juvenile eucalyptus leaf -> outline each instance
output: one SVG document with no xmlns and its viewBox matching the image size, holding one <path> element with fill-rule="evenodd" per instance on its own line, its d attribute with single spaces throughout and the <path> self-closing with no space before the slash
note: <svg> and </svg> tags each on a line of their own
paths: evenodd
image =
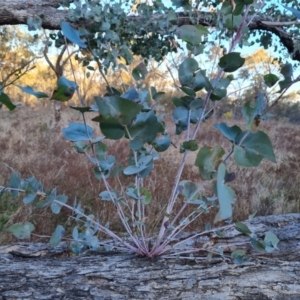
<svg viewBox="0 0 300 300">
<path fill-rule="evenodd" d="M 162 98 L 164 94 L 165 96 L 165 92 L 158 92 L 153 94 L 152 92 L 152 96 L 153 100 L 158 101 L 160 101 Z"/>
<path fill-rule="evenodd" d="M 60 211 L 63 205 L 62 205 L 59 203 L 65 204 L 67 203 L 68 197 L 64 195 L 60 195 L 58 196 L 57 196 L 55 200 L 59 202 L 60 203 L 54 202 L 52 202 L 51 207 L 51 209 L 54 214 L 58 214 Z"/>
<path fill-rule="evenodd" d="M 217 129 L 220 130 L 220 131 L 226 138 L 232 142 L 234 142 L 237 136 L 242 132 L 241 128 L 236 125 L 230 127 L 225 123 L 217 123 L 213 126 Z"/>
<path fill-rule="evenodd" d="M 109 117 L 104 117 L 100 116 L 93 118 L 92 121 L 99 122 L 99 125 L 102 132 L 104 134 L 106 138 L 114 140 L 118 140 L 122 138 L 125 134 L 125 130 L 124 126 L 120 124 L 119 120 L 113 117 L 107 116 Z"/>
<path fill-rule="evenodd" d="M 152 143 L 155 139 L 158 133 L 162 132 L 164 129 L 158 119 L 153 110 L 151 110 L 147 112 L 142 112 L 138 114 L 136 118 L 132 123 L 128 129 L 131 138 L 136 139 L 141 139 L 143 142 Z M 127 138 L 127 134 L 126 132 L 126 136 Z"/>
<path fill-rule="evenodd" d="M 179 79 L 182 86 L 188 86 L 192 84 L 192 81 L 194 76 L 194 72 L 198 70 L 199 66 L 198 67 L 198 62 L 193 58 L 187 58 L 180 64 L 179 69 Z"/>
<path fill-rule="evenodd" d="M 142 198 L 141 199 L 143 204 L 147 205 L 151 203 L 152 199 L 152 195 L 150 191 L 147 189 L 143 187 L 140 191 L 141 191 Z"/>
<path fill-rule="evenodd" d="M 215 223 L 224 220 L 228 219 L 232 217 L 232 205 L 234 204 L 234 200 L 236 196 L 234 191 L 230 187 L 225 184 L 224 180 L 226 173 L 226 168 L 224 163 L 220 163 L 217 174 L 217 190 L 219 202 L 219 211 L 216 216 L 214 221 Z"/>
<path fill-rule="evenodd" d="M 229 85 L 231 81 L 229 78 L 223 78 L 217 81 L 216 83 L 214 78 L 211 82 L 211 85 L 215 87 L 214 88 L 210 96 L 211 100 L 216 101 L 223 99 L 227 94 L 227 88 Z"/>
<path fill-rule="evenodd" d="M 151 98 L 150 93 L 148 88 L 144 88 L 140 90 L 139 89 L 138 95 L 139 93 L 139 99 L 141 103 L 150 102 Z"/>
<path fill-rule="evenodd" d="M 83 123 L 73 122 L 74 123 L 69 123 L 69 125 L 67 128 L 63 128 L 62 131 L 63 134 L 66 139 L 74 142 L 79 141 L 87 141 L 93 138 L 94 137 L 93 128 L 90 126 Z"/>
<path fill-rule="evenodd" d="M 238 52 L 232 52 L 230 53 L 225 55 L 220 59 L 219 66 L 221 69 L 222 67 L 225 72 L 233 72 L 237 70 L 244 65 L 245 61 L 245 58 L 242 58 Z"/>
<path fill-rule="evenodd" d="M 178 189 L 177 189 L 180 194 L 184 196 L 186 201 L 192 201 L 196 199 L 197 199 L 198 195 L 197 189 L 198 190 L 197 186 L 191 181 L 187 180 L 182 180 L 178 185 Z"/>
<path fill-rule="evenodd" d="M 139 99 L 139 95 L 136 89 L 134 88 L 129 88 L 125 93 L 120 96 L 123 98 L 128 99 L 134 101 L 138 100 Z"/>
<path fill-rule="evenodd" d="M 38 92 L 33 90 L 32 87 L 28 86 L 24 87 L 19 85 L 15 85 L 19 88 L 24 92 L 30 95 L 32 95 L 36 97 L 37 98 L 47 98 L 50 97 L 46 94 L 42 92 Z"/>
<path fill-rule="evenodd" d="M 115 196 L 116 198 L 116 194 L 112 191 L 110 192 L 106 191 L 104 191 L 99 194 L 99 195 L 101 198 L 101 200 L 110 201 L 114 199 Z"/>
<path fill-rule="evenodd" d="M 157 152 L 163 152 L 167 150 L 171 144 L 171 141 L 168 135 L 164 135 L 160 138 L 156 138 L 152 144 L 154 148 Z"/>
<path fill-rule="evenodd" d="M 241 166 L 248 167 L 258 166 L 264 157 L 274 162 L 276 162 L 275 156 L 272 145 L 268 136 L 262 131 L 257 131 L 259 132 L 253 133 L 243 132 L 237 136 L 235 141 L 236 145 L 234 147 L 234 158 L 237 164 Z"/>
<path fill-rule="evenodd" d="M 0 95 L 0 103 L 1 103 L 7 107 L 10 111 L 14 110 L 17 106 L 11 102 L 10 98 L 4 93 L 2 92 Z"/>
<path fill-rule="evenodd" d="M 101 125 L 101 121 L 104 122 L 109 118 L 112 118 L 118 121 L 120 125 L 129 125 L 141 110 L 142 106 L 128 99 L 123 98 L 119 96 L 111 96 L 109 97 L 101 97 L 103 98 L 96 97 L 95 99 L 98 107 L 99 113 L 99 118 L 92 119 L 99 121 Z"/>
<path fill-rule="evenodd" d="M 264 77 L 264 81 L 267 86 L 270 87 L 274 86 L 278 81 L 280 79 L 274 74 L 270 74 L 272 73 L 265 75 Z"/>
<path fill-rule="evenodd" d="M 173 113 L 173 120 L 176 126 L 176 134 L 178 135 L 183 131 L 187 130 L 188 124 L 188 109 L 184 107 L 180 106 L 176 108 Z"/>
<path fill-rule="evenodd" d="M 61 102 L 69 101 L 73 96 L 75 92 L 75 91 L 78 87 L 76 83 L 67 79 L 67 78 L 64 77 L 62 75 L 58 80 L 57 85 L 57 89 L 53 91 L 53 93 L 51 97 L 52 100 L 63 101 Z"/>
<path fill-rule="evenodd" d="M 177 31 L 178 37 L 189 44 L 194 45 L 198 45 L 202 40 L 202 36 L 204 31 L 203 26 L 199 27 L 192 25 L 183 25 L 179 27 L 178 27 Z"/>
<path fill-rule="evenodd" d="M 276 249 L 278 249 L 277 246 L 280 241 L 277 236 L 273 233 L 269 231 L 269 232 L 266 233 L 264 240 L 265 245 L 265 249 L 267 252 L 271 252 L 275 250 Z"/>
<path fill-rule="evenodd" d="M 204 88 L 208 91 L 212 90 L 213 88 L 205 73 L 205 71 L 201 70 L 197 72 L 196 72 L 193 77 L 192 80 L 191 85 L 195 92 L 199 91 Z"/>
<path fill-rule="evenodd" d="M 64 35 L 67 39 L 73 43 L 78 45 L 79 47 L 84 49 L 88 47 L 86 45 L 80 38 L 79 32 L 75 29 L 67 22 L 63 21 L 61 24 L 61 28 Z"/>
<path fill-rule="evenodd" d="M 193 97 L 197 96 L 196 95 L 195 91 L 187 87 L 180 87 L 180 88 L 183 92 L 189 96 Z"/>
<path fill-rule="evenodd" d="M 259 91 L 257 99 L 254 103 L 254 101 L 247 101 L 244 105 L 242 109 L 242 114 L 246 121 L 246 129 L 249 130 L 256 130 L 259 125 L 260 121 L 260 117 L 263 113 L 264 103 L 264 99 L 263 95 Z"/>
<path fill-rule="evenodd" d="M 148 156 L 141 157 L 138 161 L 137 165 L 131 165 L 125 168 L 123 172 L 126 175 L 132 175 L 137 174 L 141 172 L 146 169 L 151 162 L 153 158 L 151 155 L 146 155 Z"/>
<path fill-rule="evenodd" d="M 8 232 L 10 232 L 16 237 L 20 239 L 25 239 L 30 238 L 31 234 L 31 233 L 35 228 L 35 227 L 32 223 L 28 222 L 26 222 L 24 223 L 14 224 L 7 229 Z"/>
<path fill-rule="evenodd" d="M 195 164 L 199 169 L 199 172 L 201 176 L 204 180 L 210 180 L 214 178 L 215 178 L 217 172 L 217 168 L 220 161 L 225 152 L 223 148 L 219 146 L 215 146 L 214 148 L 206 146 L 204 146 L 198 152 Z"/>
<path fill-rule="evenodd" d="M 19 192 L 17 191 L 20 187 L 21 181 L 20 173 L 16 172 L 15 172 L 11 174 L 9 182 L 9 187 L 15 189 L 17 190 L 14 190 L 10 190 L 12 197 L 15 198 L 18 196 Z"/>
<path fill-rule="evenodd" d="M 53 247 L 57 246 L 60 242 L 62 238 L 63 238 L 65 234 L 65 230 L 63 226 L 59 225 L 58 225 L 52 235 L 50 239 L 50 245 Z"/>
<path fill-rule="evenodd" d="M 136 151 L 137 151 L 143 147 L 144 143 L 142 140 L 137 138 L 138 139 L 131 140 L 129 144 L 131 150 Z"/>
<path fill-rule="evenodd" d="M 25 204 L 28 204 L 32 202 L 36 199 L 36 194 L 30 193 L 32 194 L 28 194 L 23 200 L 24 205 Z"/>
<path fill-rule="evenodd" d="M 246 235 L 248 235 L 252 233 L 248 227 L 243 223 L 242 222 L 239 222 L 235 223 L 235 229 L 240 232 Z"/>
</svg>

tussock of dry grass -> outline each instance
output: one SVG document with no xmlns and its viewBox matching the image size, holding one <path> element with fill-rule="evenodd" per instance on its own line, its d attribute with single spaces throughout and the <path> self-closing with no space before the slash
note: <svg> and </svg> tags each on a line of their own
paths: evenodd
<svg viewBox="0 0 300 300">
<path fill-rule="evenodd" d="M 53 124 L 53 112 L 45 109 L 37 111 L 25 107 L 12 112 L 0 111 L 0 161 L 1 167 L 0 184 L 7 182 L 12 171 L 3 164 L 4 163 L 20 173 L 23 178 L 34 176 L 43 182 L 46 188 L 57 187 L 58 193 L 64 193 L 69 196 L 69 203 L 72 204 L 75 197 L 81 202 L 88 213 L 92 213 L 98 217 L 104 225 L 108 220 L 112 229 L 123 231 L 112 204 L 105 201 L 101 201 L 98 195 L 104 188 L 103 184 L 94 177 L 92 170 L 93 166 L 89 163 L 86 157 L 78 154 L 71 148 L 71 144 L 62 137 L 61 128 L 66 127 L 69 121 L 81 121 L 80 115 L 72 110 L 63 110 L 61 123 L 56 128 Z M 295 212 L 300 210 L 300 201 L 299 197 L 300 189 L 300 127 L 286 123 L 278 123 L 274 121 L 269 121 L 261 124 L 261 129 L 269 135 L 274 147 L 277 160 L 277 164 L 264 160 L 258 168 L 242 168 L 237 166 L 231 158 L 228 162 L 228 171 L 236 173 L 236 180 L 230 184 L 237 193 L 237 199 L 235 207 L 234 220 L 243 220 L 256 211 L 258 215 Z M 155 168 L 152 172 L 150 177 L 145 180 L 145 187 L 151 190 L 153 197 L 151 205 L 147 208 L 149 216 L 148 223 L 151 232 L 156 230 L 171 191 L 180 157 L 178 137 L 172 136 L 173 142 L 178 145 L 177 149 L 173 147 L 166 152 L 161 154 L 161 159 L 155 162 Z M 58 223 L 69 226 L 69 211 L 63 209 L 62 214 L 55 216 L 48 210 L 38 210 L 30 206 L 22 206 L 22 199 L 19 199 L 20 207 L 9 220 L 8 225 L 18 222 L 31 221 L 36 225 L 36 233 L 50 235 Z M 219 144 L 229 151 L 231 146 L 213 126 L 214 120 L 210 121 L 203 124 L 201 132 L 197 136 L 200 146 L 206 145 L 213 146 Z M 195 160 L 196 153 L 191 153 L 188 159 L 188 164 L 183 173 L 182 179 L 188 179 L 198 183 L 202 183 L 196 167 L 192 166 Z M 126 141 L 120 142 L 109 142 L 110 147 L 109 153 L 116 156 L 118 161 L 126 164 L 127 150 Z M 214 215 L 208 215 L 197 221 L 188 230 L 201 230 L 206 223 L 213 220 Z M 212 195 L 210 184 L 205 182 L 203 186 L 203 194 Z M 120 177 L 121 181 L 124 187 L 133 182 L 132 178 Z M 0 242 L 10 242 L 14 239 L 9 235 L 3 233 Z M 119 182 L 115 179 L 110 179 L 111 186 L 120 189 Z M 101 135 L 96 123 L 90 122 L 98 134 Z M 171 124 L 168 132 L 174 132 Z M 179 200 L 176 210 L 182 205 Z M 229 125 L 236 123 L 228 120 Z"/>
</svg>

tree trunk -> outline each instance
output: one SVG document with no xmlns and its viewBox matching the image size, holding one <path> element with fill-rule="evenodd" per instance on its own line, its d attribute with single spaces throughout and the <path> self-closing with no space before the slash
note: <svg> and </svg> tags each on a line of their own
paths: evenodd
<svg viewBox="0 0 300 300">
<path fill-rule="evenodd" d="M 247 226 L 261 238 L 266 231 L 272 230 L 280 239 L 279 249 L 269 255 L 264 252 L 250 251 L 251 261 L 238 265 L 217 257 L 208 262 L 205 256 L 196 256 L 192 261 L 188 258 L 176 259 L 156 258 L 151 260 L 130 254 L 114 253 L 87 253 L 77 257 L 65 255 L 66 245 L 62 244 L 58 247 L 51 249 L 45 244 L 28 244 L 22 243 L 0 247 L 0 291 L 1 299 L 119 299 L 198 299 L 206 300 L 236 299 L 262 300 L 266 299 L 283 300 L 300 299 L 300 214 L 290 214 L 277 216 L 259 217 L 247 222 Z M 247 241 L 247 237 L 244 237 L 233 228 L 227 228 L 226 233 L 226 245 L 234 244 L 238 241 Z M 224 245 L 224 241 L 218 240 L 212 242 L 217 246 Z M 216 239 L 211 236 L 211 240 Z"/>
</svg>

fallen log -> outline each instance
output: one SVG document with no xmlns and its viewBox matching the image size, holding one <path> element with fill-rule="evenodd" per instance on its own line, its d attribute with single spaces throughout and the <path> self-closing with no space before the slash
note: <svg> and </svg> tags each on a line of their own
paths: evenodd
<svg viewBox="0 0 300 300">
<path fill-rule="evenodd" d="M 274 232 L 281 240 L 276 251 L 270 253 L 260 252 L 256 250 L 249 250 L 250 261 L 239 265 L 220 257 L 215 257 L 208 262 L 205 255 L 195 255 L 193 259 L 189 257 L 168 259 L 159 257 L 152 259 L 138 257 L 134 255 L 115 252 L 107 253 L 85 253 L 79 256 L 70 256 L 67 250 L 67 245 L 62 243 L 58 247 L 51 249 L 47 244 L 39 243 L 19 243 L 0 247 L 0 291 L 1 299 L 138 299 L 205 299 L 209 300 L 220 299 L 256 299 L 293 300 L 300 299 L 300 213 L 274 216 L 258 217 L 244 223 L 262 239 L 267 230 Z M 247 238 L 232 227 L 227 227 L 224 239 L 206 235 L 213 242 L 216 247 L 243 242 L 247 243 Z M 205 242 L 198 237 L 193 240 L 195 244 Z"/>
</svg>

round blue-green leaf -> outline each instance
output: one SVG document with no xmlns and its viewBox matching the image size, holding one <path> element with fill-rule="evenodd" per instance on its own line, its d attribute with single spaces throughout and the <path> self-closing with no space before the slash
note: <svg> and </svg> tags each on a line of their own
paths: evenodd
<svg viewBox="0 0 300 300">
<path fill-rule="evenodd" d="M 86 45 L 80 38 L 79 32 L 75 29 L 67 22 L 62 22 L 61 24 L 61 28 L 63 33 L 65 37 L 73 43 L 78 45 L 80 47 L 84 49 L 88 47 Z"/>
<path fill-rule="evenodd" d="M 219 65 L 221 69 L 222 67 L 224 71 L 227 72 L 233 72 L 237 70 L 244 65 L 245 61 L 245 58 L 242 58 L 238 52 L 231 52 L 231 53 L 224 55 L 220 60 Z"/>
<path fill-rule="evenodd" d="M 23 203 L 26 204 L 28 204 L 34 201 L 36 197 L 36 194 L 29 194 L 23 199 Z"/>
<path fill-rule="evenodd" d="M 196 72 L 194 77 L 192 80 L 192 87 L 195 92 L 199 91 L 204 88 L 208 91 L 209 91 L 213 89 L 212 86 L 205 73 L 205 71 L 201 70 L 197 72 Z"/>
<path fill-rule="evenodd" d="M 93 118 L 92 121 L 99 122 L 100 129 L 107 139 L 117 140 L 121 139 L 124 135 L 125 134 L 125 130 L 124 126 L 120 124 L 119 120 L 113 117 L 109 116 L 105 117 L 101 115 L 100 116 Z"/>
<path fill-rule="evenodd" d="M 163 152 L 167 150 L 171 144 L 171 141 L 168 135 L 164 135 L 160 138 L 156 138 L 152 144 L 154 148 L 157 152 Z"/>
<path fill-rule="evenodd" d="M 263 131 L 259 131 L 255 133 L 243 132 L 237 136 L 235 141 L 236 145 L 234 147 L 234 158 L 237 164 L 241 166 L 248 167 L 258 166 L 264 157 L 274 162 L 276 162 L 275 156 L 271 142 L 268 136 Z"/>
<path fill-rule="evenodd" d="M 86 141 L 92 139 L 94 135 L 93 133 L 93 129 L 91 126 L 83 124 L 84 123 L 73 122 L 72 124 L 71 122 L 67 128 L 63 128 L 62 131 L 63 134 L 66 139 L 72 141 Z"/>
<path fill-rule="evenodd" d="M 241 128 L 236 125 L 235 125 L 231 127 L 227 126 L 227 124 L 225 123 L 217 123 L 213 126 L 217 129 L 220 130 L 220 131 L 226 138 L 232 142 L 234 142 L 237 136 L 238 135 L 242 132 Z"/>
<path fill-rule="evenodd" d="M 51 205 L 51 209 L 54 214 L 58 214 L 60 211 L 63 205 L 60 204 L 60 203 L 65 204 L 67 202 L 68 198 L 68 197 L 64 195 L 61 195 L 57 196 L 55 200 L 59 202 L 59 203 L 58 203 L 54 201 Z"/>
<path fill-rule="evenodd" d="M 131 150 L 136 151 L 137 151 L 143 147 L 144 143 L 142 140 L 137 138 L 138 139 L 131 140 L 129 144 Z"/>
<path fill-rule="evenodd" d="M 22 90 L 22 91 L 26 93 L 34 96 L 38 98 L 47 98 L 50 97 L 46 94 L 42 92 L 35 91 L 29 86 L 23 87 L 19 85 L 16 86 Z"/>
<path fill-rule="evenodd" d="M 224 163 L 220 163 L 217 174 L 217 191 L 219 203 L 219 210 L 215 218 L 214 223 L 218 222 L 222 220 L 228 219 L 232 217 L 232 204 L 234 204 L 234 200 L 236 196 L 234 192 L 230 187 L 226 185 L 224 180 L 226 173 L 226 167 Z"/>
<path fill-rule="evenodd" d="M 189 96 L 193 97 L 197 96 L 196 95 L 195 91 L 187 87 L 180 87 L 180 88 L 183 92 Z"/>
<path fill-rule="evenodd" d="M 179 78 L 181 85 L 186 86 L 187 86 L 191 85 L 193 80 L 194 74 L 198 69 L 199 67 L 198 62 L 193 58 L 187 58 L 180 64 L 179 69 Z"/>
<path fill-rule="evenodd" d="M 176 134 L 180 134 L 183 131 L 187 130 L 188 124 L 188 109 L 182 106 L 180 106 L 176 108 L 173 113 L 173 120 L 176 126 Z"/>
<path fill-rule="evenodd" d="M 59 225 L 58 225 L 52 235 L 50 239 L 50 245 L 53 247 L 57 246 L 60 242 L 62 238 L 63 238 L 65 234 L 65 230 L 63 226 Z"/>
<path fill-rule="evenodd" d="M 214 148 L 208 146 L 204 146 L 198 152 L 195 164 L 199 169 L 199 172 L 201 176 L 204 180 L 209 180 L 214 178 L 216 174 L 217 170 L 216 171 L 217 166 L 225 152 L 223 148 L 219 146 L 215 146 Z"/>
<path fill-rule="evenodd" d="M 138 100 L 139 99 L 139 95 L 136 89 L 134 88 L 129 88 L 125 93 L 120 96 L 123 98 L 128 99 L 134 101 Z"/>
<path fill-rule="evenodd" d="M 271 252 L 276 249 L 278 249 L 277 246 L 280 241 L 277 236 L 273 233 L 269 231 L 269 232 L 266 233 L 264 240 L 265 244 L 265 248 L 266 252 Z"/>
<path fill-rule="evenodd" d="M 15 224 L 11 226 L 6 230 L 9 232 L 10 232 L 16 237 L 20 239 L 23 239 L 30 238 L 31 234 L 31 233 L 35 228 L 35 227 L 32 223 L 28 222 L 26 222 L 22 224 Z"/>
<path fill-rule="evenodd" d="M 146 112 L 142 112 L 137 115 L 137 117 L 132 124 L 128 129 L 130 136 L 134 139 L 140 139 L 145 142 L 152 143 L 156 137 L 158 133 L 163 131 L 164 130 L 162 126 L 161 122 L 158 121 L 158 119 L 153 110 Z"/>
<path fill-rule="evenodd" d="M 194 45 L 198 45 L 202 40 L 203 30 L 204 32 L 203 27 L 199 27 L 199 28 L 193 25 L 185 25 L 178 27 L 177 31 L 178 37 L 189 44 Z M 205 34 L 207 33 L 206 31 Z"/>
<path fill-rule="evenodd" d="M 98 107 L 99 113 L 99 118 L 92 119 L 101 123 L 106 122 L 106 118 L 113 118 L 118 121 L 120 125 L 129 125 L 141 110 L 142 106 L 128 99 L 122 98 L 118 96 L 112 96 L 108 97 L 101 97 L 103 98 L 96 97 L 95 99 Z"/>
</svg>

